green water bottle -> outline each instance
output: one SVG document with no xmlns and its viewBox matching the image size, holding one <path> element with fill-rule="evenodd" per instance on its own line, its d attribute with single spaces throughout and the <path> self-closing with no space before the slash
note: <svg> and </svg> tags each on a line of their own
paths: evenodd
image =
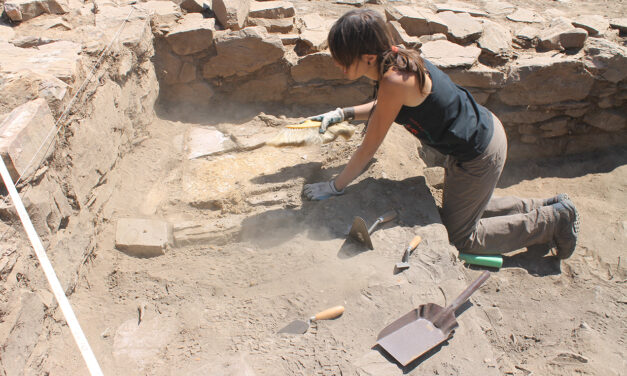
<svg viewBox="0 0 627 376">
<path fill-rule="evenodd" d="M 477 265 L 496 268 L 500 268 L 503 263 L 503 259 L 501 255 L 480 255 L 461 253 L 460 251 L 459 255 L 459 259 L 469 264 Z"/>
</svg>

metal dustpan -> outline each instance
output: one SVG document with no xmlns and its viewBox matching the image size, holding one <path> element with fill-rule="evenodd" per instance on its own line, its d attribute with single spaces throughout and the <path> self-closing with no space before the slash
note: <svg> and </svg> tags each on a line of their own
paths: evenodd
<svg viewBox="0 0 627 376">
<path fill-rule="evenodd" d="M 401 364 L 405 366 L 448 339 L 452 336 L 454 328 L 458 326 L 454 312 L 489 278 L 490 272 L 484 271 L 482 275 L 478 278 L 447 307 L 445 308 L 433 303 L 422 305 L 403 316 L 384 328 L 378 335 L 377 343 Z"/>
</svg>

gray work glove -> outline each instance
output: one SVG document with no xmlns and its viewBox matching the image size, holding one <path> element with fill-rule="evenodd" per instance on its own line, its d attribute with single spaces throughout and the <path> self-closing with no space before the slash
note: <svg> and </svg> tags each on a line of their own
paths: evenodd
<svg viewBox="0 0 627 376">
<path fill-rule="evenodd" d="M 326 182 L 322 182 L 311 184 L 305 184 L 303 191 L 306 197 L 310 200 L 323 200 L 333 196 L 344 194 L 344 190 L 338 191 L 335 187 L 333 180 Z"/>
<path fill-rule="evenodd" d="M 340 108 L 336 108 L 335 110 L 322 114 L 310 117 L 308 119 L 322 122 L 319 130 L 321 134 L 327 131 L 328 126 L 337 123 L 341 122 L 345 120 L 344 111 Z"/>
</svg>

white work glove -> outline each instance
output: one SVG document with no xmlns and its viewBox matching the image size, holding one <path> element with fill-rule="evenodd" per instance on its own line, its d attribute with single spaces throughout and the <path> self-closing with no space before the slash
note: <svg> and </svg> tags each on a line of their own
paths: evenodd
<svg viewBox="0 0 627 376">
<path fill-rule="evenodd" d="M 309 120 L 320 121 L 321 125 L 319 130 L 321 134 L 327 131 L 328 126 L 337 123 L 341 122 L 345 120 L 345 116 L 343 110 L 340 108 L 336 108 L 335 110 L 322 114 L 314 116 L 308 118 Z"/>
<path fill-rule="evenodd" d="M 305 184 L 303 191 L 306 197 L 310 200 L 323 200 L 333 196 L 344 194 L 344 190 L 338 191 L 335 187 L 334 180 L 326 182 L 322 182 L 311 184 Z"/>
</svg>

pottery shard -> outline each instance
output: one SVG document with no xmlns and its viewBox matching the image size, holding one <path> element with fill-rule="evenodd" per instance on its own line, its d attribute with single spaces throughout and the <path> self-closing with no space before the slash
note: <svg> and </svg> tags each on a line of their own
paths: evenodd
<svg viewBox="0 0 627 376">
<path fill-rule="evenodd" d="M 578 17 L 572 22 L 573 26 L 584 29 L 587 31 L 590 36 L 594 36 L 603 35 L 610 26 L 609 21 L 605 17 L 598 15 L 584 15 L 579 17 Z"/>
<path fill-rule="evenodd" d="M 536 56 L 532 57 L 519 59 L 511 65 L 509 75 L 505 87 L 497 93 L 503 102 L 510 105 L 542 105 L 570 101 L 577 101 L 582 100 L 588 96 L 594 82 L 593 77 L 585 71 L 583 64 L 579 59 L 571 57 L 553 56 Z"/>
<path fill-rule="evenodd" d="M 188 13 L 176 27 L 175 27 L 167 34 L 166 39 L 175 53 L 179 55 L 190 55 L 207 49 L 213 43 L 213 36 L 215 29 L 215 19 L 211 18 L 205 19 L 201 13 Z"/>
<path fill-rule="evenodd" d="M 278 36 L 268 34 L 265 28 L 258 26 L 256 27 L 248 27 L 239 31 L 235 31 L 223 34 L 215 39 L 215 43 L 217 55 L 211 58 L 203 67 L 203 78 L 225 77 L 235 75 L 242 76 L 253 72 L 265 66 L 273 63 L 281 59 L 284 55 L 284 48 L 280 38 Z"/>
<path fill-rule="evenodd" d="M 438 40 L 438 41 L 424 43 L 421 49 L 423 56 L 429 60 L 435 65 L 442 69 L 460 67 L 470 67 L 476 62 L 482 50 L 474 46 L 464 47 L 448 41 Z"/>
<path fill-rule="evenodd" d="M 587 69 L 597 75 L 610 82 L 617 83 L 627 78 L 627 48 L 613 42 L 599 38 L 589 38 L 588 42 L 585 49 L 585 55 L 584 62 Z"/>
<path fill-rule="evenodd" d="M 438 13 L 438 15 L 448 27 L 447 35 L 448 39 L 454 42 L 462 44 L 466 44 L 479 38 L 483 32 L 483 28 L 481 23 L 467 13 L 455 13 L 451 11 L 443 11 L 445 12 Z"/>
<path fill-rule="evenodd" d="M 53 14 L 66 14 L 69 10 L 69 6 L 67 0 L 9 0 L 4 3 L 4 8 L 7 15 L 12 21 L 25 21 L 36 17 L 44 13 Z"/>
<path fill-rule="evenodd" d="M 255 1 L 251 3 L 249 14 L 249 17 L 260 18 L 265 18 L 272 19 L 293 17 L 295 15 L 295 11 L 292 3 L 287 1 Z"/>
<path fill-rule="evenodd" d="M 251 4 L 251 0 L 212 0 L 212 9 L 217 19 L 222 26 L 234 30 L 239 30 L 244 27 L 249 11 Z"/>
<path fill-rule="evenodd" d="M 343 73 L 334 63 L 330 53 L 328 52 L 320 52 L 307 55 L 299 59 L 297 64 L 291 68 L 291 74 L 293 79 L 297 82 L 302 83 L 317 79 L 324 80 L 334 80 L 343 79 Z"/>
<path fill-rule="evenodd" d="M 398 21 L 410 36 L 417 36 L 434 34 L 439 33 L 447 33 L 448 27 L 444 21 L 429 9 L 401 5 L 386 8 L 385 13 L 388 21 Z"/>
<path fill-rule="evenodd" d="M 54 147 L 39 149 L 45 143 L 46 147 L 51 140 L 46 140 L 47 136 L 52 133 L 55 127 L 55 123 L 47 103 L 44 99 L 38 99 L 26 103 L 14 109 L 4 120 L 0 125 L 0 154 L 4 161 L 11 176 L 15 182 L 21 175 L 23 180 L 28 174 L 33 172 L 40 163 L 51 154 Z"/>
</svg>

